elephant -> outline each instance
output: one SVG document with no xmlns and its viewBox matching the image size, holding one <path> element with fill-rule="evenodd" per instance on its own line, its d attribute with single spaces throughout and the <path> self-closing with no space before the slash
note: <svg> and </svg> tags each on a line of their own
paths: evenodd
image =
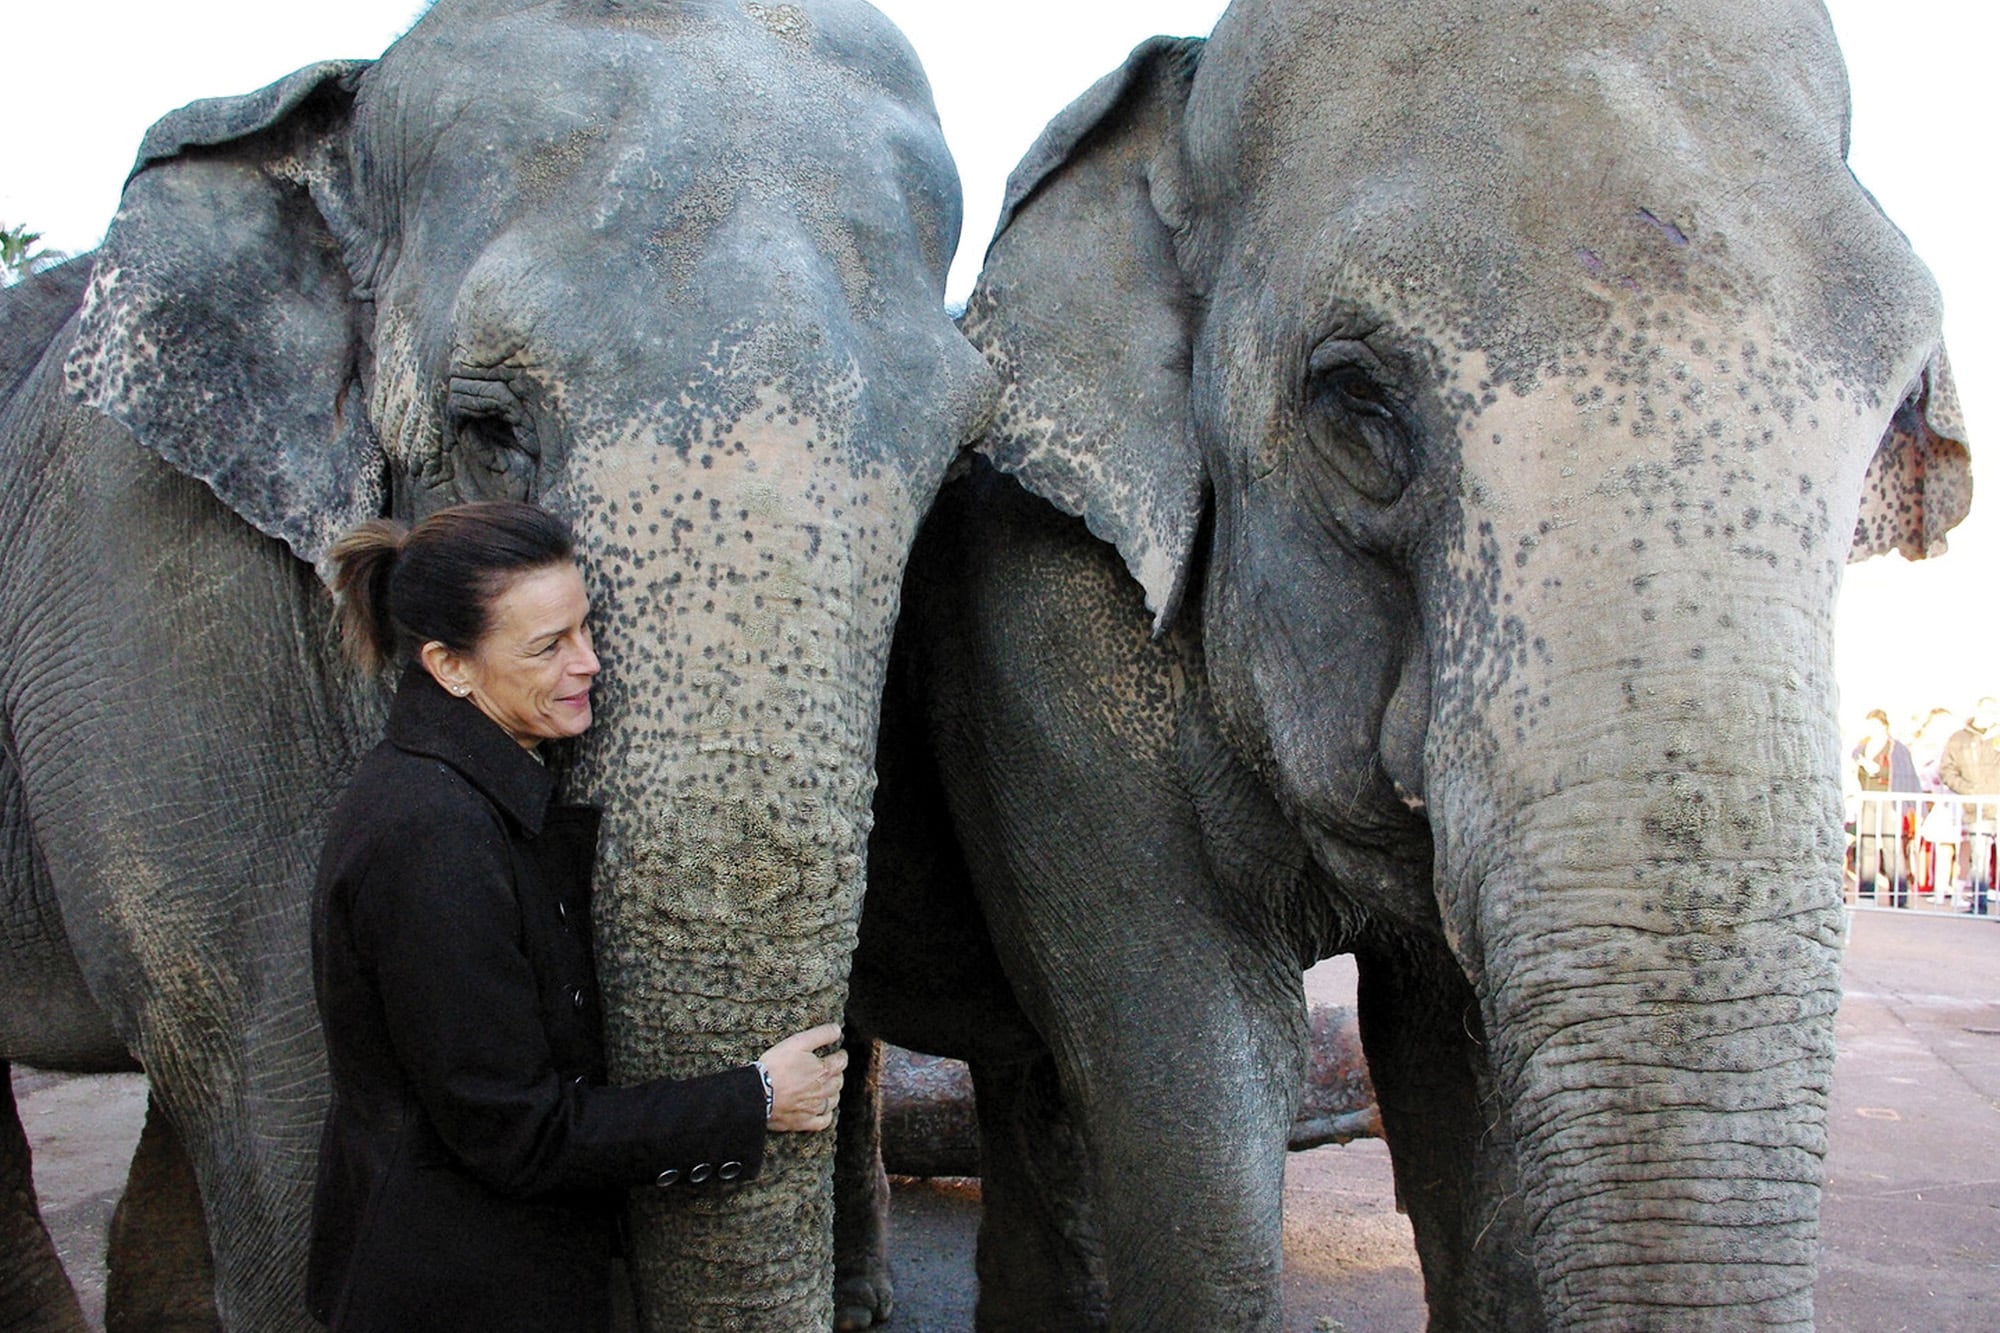
<svg viewBox="0 0 2000 1333">
<path fill-rule="evenodd" d="M 255 93 L 192 103 L 152 126 L 101 249 L 0 295 L 0 643 L 0 811 L 4 811 L 6 910 L 0 917 L 0 1058 L 65 1070 L 140 1066 L 200 1189 L 220 1325 L 263 1332 L 310 1327 L 301 1297 L 309 1199 L 326 1079 L 308 967 L 308 899 L 327 809 L 382 723 L 387 685 L 342 665 L 324 572 L 335 536 L 378 514 L 410 521 L 463 499 L 532 498 L 575 528 L 603 664 L 593 731 L 550 757 L 573 798 L 605 808 L 594 911 L 613 1079 L 690 1074 L 746 1062 L 774 1038 L 840 1015 L 859 911 L 876 726 L 902 572 L 918 525 L 951 462 L 991 417 L 998 381 L 946 312 L 943 281 L 961 226 L 959 184 L 920 65 L 901 33 L 859 0 L 439 0 L 377 60 L 315 63 Z M 784 1136 L 756 1181 L 702 1194 L 650 1189 L 634 1201 L 629 1259 L 645 1327 L 803 1329 L 828 1323 L 832 1143 Z M 39 1227 L 11 1097 L 0 1125 L 7 1326 L 76 1327 L 76 1310 Z"/>
<path fill-rule="evenodd" d="M 1282 1161 L 1305 1054 L 1301 967 L 1352 953 L 1363 1042 L 1435 1330 L 1810 1328 L 1839 980 L 1841 814 L 1831 622 L 1845 564 L 1887 550 L 1934 556 L 1970 504 L 1970 467 L 1929 274 L 1846 166 L 1847 84 L 1827 15 L 1813 0 L 1388 4 L 1380 0 L 1235 0 L 1207 39 L 1152 39 L 1056 118 L 1017 169 L 963 325 L 1003 381 L 995 422 L 943 490 L 911 557 L 885 706 L 871 871 L 850 1013 L 890 1041 L 971 1062 L 982 1121 L 981 1328 L 1278 1329 Z M 930 939 L 980 963 L 967 980 L 929 975 Z"/>
</svg>

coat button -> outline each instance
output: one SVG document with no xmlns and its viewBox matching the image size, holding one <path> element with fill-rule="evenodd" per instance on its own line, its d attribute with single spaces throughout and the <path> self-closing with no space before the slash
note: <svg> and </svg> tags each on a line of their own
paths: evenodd
<svg viewBox="0 0 2000 1333">
<path fill-rule="evenodd" d="M 579 986 L 570 988 L 570 995 L 574 1008 L 581 1010 L 585 1005 L 586 999 L 584 989 Z"/>
<path fill-rule="evenodd" d="M 668 1168 L 657 1175 L 655 1185 L 660 1188 L 668 1188 L 678 1183 L 681 1178 L 682 1172 L 677 1168 Z"/>
<path fill-rule="evenodd" d="M 570 1083 L 574 1086 L 585 1086 L 587 1082 L 587 1075 L 583 1074 L 578 1074 L 571 1078 Z"/>
<path fill-rule="evenodd" d="M 706 1163 L 701 1163 L 692 1168 L 688 1173 L 687 1178 L 691 1184 L 699 1185 L 707 1182 L 713 1173 L 713 1165 Z"/>
<path fill-rule="evenodd" d="M 568 916 L 567 903 L 558 900 L 557 909 L 559 919 L 566 921 Z"/>
<path fill-rule="evenodd" d="M 741 1162 L 735 1161 L 727 1161 L 721 1165 L 718 1171 L 718 1178 L 725 1182 L 737 1180 L 742 1174 L 743 1166 Z"/>
</svg>

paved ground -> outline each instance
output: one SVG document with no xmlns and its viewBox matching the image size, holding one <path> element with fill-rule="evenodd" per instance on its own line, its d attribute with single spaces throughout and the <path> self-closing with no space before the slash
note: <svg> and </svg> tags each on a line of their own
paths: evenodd
<svg viewBox="0 0 2000 1333">
<path fill-rule="evenodd" d="M 1858 910 L 1851 930 L 1833 1098 L 1834 1127 L 1823 1210 L 1825 1245 L 1818 1296 L 1819 1324 L 1826 1333 L 1987 1333 L 2000 1326 L 1994 1298 L 2000 1291 L 2000 921 Z"/>
<path fill-rule="evenodd" d="M 1989 1333 L 2000 1324 L 1992 1302 L 2000 1287 L 2000 922 L 1863 910 L 1854 917 L 1838 1043 L 1818 1320 L 1825 1333 Z M 1421 1291 L 1407 1225 L 1394 1211 L 1386 1153 L 1380 1143 L 1366 1142 L 1294 1155 L 1286 1185 L 1286 1333 L 1408 1333 L 1423 1326 Z M 69 1080 L 17 1069 L 16 1091 L 36 1155 L 37 1182 L 54 1232 L 96 1318 L 104 1228 L 144 1113 L 144 1084 L 135 1076 Z M 971 1328 L 973 1239 L 977 1215 L 977 1182 L 903 1181 L 895 1198 L 900 1305 L 890 1333 L 958 1333 Z M 1352 973 L 1336 963 L 1313 974 L 1315 999 L 1339 1003 Z"/>
<path fill-rule="evenodd" d="M 36 1189 L 46 1223 L 94 1329 L 102 1327 L 104 1238 L 145 1118 L 146 1090 L 144 1075 L 58 1076 L 15 1067 L 12 1075 L 17 1107 L 33 1151 Z"/>
</svg>

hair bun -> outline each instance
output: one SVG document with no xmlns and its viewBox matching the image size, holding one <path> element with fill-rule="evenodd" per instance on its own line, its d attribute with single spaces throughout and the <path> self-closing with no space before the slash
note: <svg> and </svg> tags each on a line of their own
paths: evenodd
<svg viewBox="0 0 2000 1333">
<path fill-rule="evenodd" d="M 339 620 L 342 640 L 350 659 L 366 671 L 379 671 L 394 658 L 397 635 L 388 610 L 389 581 L 409 536 L 409 528 L 391 519 L 373 519 L 362 523 L 339 538 L 331 549 L 332 587 L 339 602 Z"/>
</svg>

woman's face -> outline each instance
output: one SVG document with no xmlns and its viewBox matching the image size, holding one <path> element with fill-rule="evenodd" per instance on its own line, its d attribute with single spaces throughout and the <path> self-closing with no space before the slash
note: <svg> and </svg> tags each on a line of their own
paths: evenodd
<svg viewBox="0 0 2000 1333">
<path fill-rule="evenodd" d="M 592 722 L 590 691 L 599 667 L 587 621 L 589 606 L 581 575 L 573 563 L 567 562 L 519 574 L 488 603 L 489 628 L 470 655 L 462 656 L 429 644 L 423 658 L 441 685 L 473 703 L 525 748 L 534 748 L 543 740 L 580 735 Z"/>
</svg>

